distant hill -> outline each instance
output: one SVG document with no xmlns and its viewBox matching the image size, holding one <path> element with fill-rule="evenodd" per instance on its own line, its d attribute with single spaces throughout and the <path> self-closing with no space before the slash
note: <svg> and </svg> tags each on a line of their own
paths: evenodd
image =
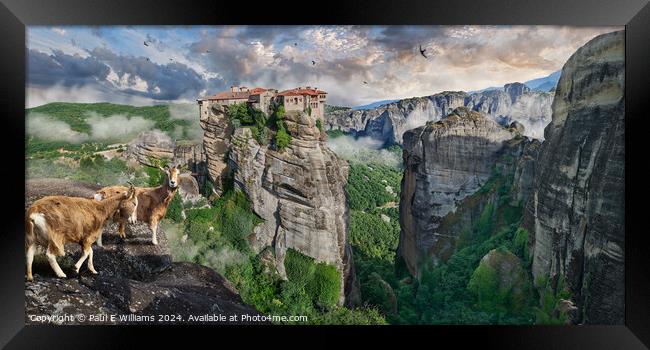
<svg viewBox="0 0 650 350">
<path fill-rule="evenodd" d="M 72 130 L 84 133 L 89 133 L 91 129 L 88 119 L 94 116 L 107 117 L 118 115 L 123 115 L 128 118 L 138 116 L 154 122 L 154 128 L 167 132 L 173 132 L 177 126 L 190 126 L 189 115 L 185 119 L 180 116 L 172 117 L 170 110 L 170 105 L 161 105 L 137 107 L 135 106 L 114 104 L 110 103 L 79 103 L 55 102 L 35 107 L 26 109 L 26 117 L 38 114 L 46 115 L 50 117 L 64 122 L 68 124 Z M 198 110 L 195 115 L 198 120 Z"/>
<path fill-rule="evenodd" d="M 561 70 L 554 72 L 547 76 L 542 78 L 539 78 L 527 81 L 525 83 L 531 90 L 536 91 L 543 91 L 545 92 L 555 88 L 560 77 Z"/>
<path fill-rule="evenodd" d="M 561 71 L 556 71 L 545 77 L 535 79 L 524 82 L 524 84 L 530 88 L 533 91 L 547 92 L 555 88 L 559 79 Z M 502 90 L 504 87 L 489 87 L 480 90 L 468 91 L 468 93 L 478 93 L 496 90 Z"/>
<path fill-rule="evenodd" d="M 198 109 L 194 104 L 180 104 L 145 106 L 140 107 L 107 103 L 79 103 L 55 102 L 24 110 L 26 114 L 26 154 L 49 154 L 61 148 L 72 150 L 82 149 L 84 144 L 92 144 L 100 150 L 111 144 L 129 142 L 143 132 L 155 130 L 160 130 L 175 140 L 198 140 L 203 135 L 199 124 Z"/>
<path fill-rule="evenodd" d="M 366 110 L 371 109 L 387 104 L 394 102 L 399 101 L 398 99 L 391 99 L 389 100 L 384 100 L 378 101 L 368 104 L 365 105 L 352 107 L 353 110 Z"/>
</svg>

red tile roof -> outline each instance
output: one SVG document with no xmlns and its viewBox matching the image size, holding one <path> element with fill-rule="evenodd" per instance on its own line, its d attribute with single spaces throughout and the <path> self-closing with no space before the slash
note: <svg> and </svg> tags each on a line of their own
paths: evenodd
<svg viewBox="0 0 650 350">
<path fill-rule="evenodd" d="M 248 99 L 250 94 L 251 93 L 247 91 L 245 92 L 241 92 L 223 91 L 225 92 L 220 92 L 214 95 L 203 98 L 206 100 L 221 100 L 242 99 Z"/>
<path fill-rule="evenodd" d="M 250 92 L 251 95 L 254 95 L 262 93 L 268 90 L 268 89 L 257 87 L 250 90 Z"/>
<path fill-rule="evenodd" d="M 258 87 L 245 91 L 236 91 L 238 92 L 226 91 L 220 92 L 214 95 L 206 97 L 199 100 L 243 100 L 248 99 L 252 95 L 256 95 L 268 91 L 268 89 Z M 276 95 L 281 96 L 296 96 L 307 95 L 316 96 L 320 94 L 328 94 L 324 91 L 310 88 L 297 88 L 293 89 L 287 90 L 281 92 Z"/>
<path fill-rule="evenodd" d="M 276 95 L 281 96 L 291 96 L 308 95 L 315 96 L 321 94 L 326 94 L 326 92 L 320 90 L 314 89 L 310 89 L 302 88 L 304 89 L 296 88 L 294 89 L 286 90 L 281 92 Z"/>
</svg>

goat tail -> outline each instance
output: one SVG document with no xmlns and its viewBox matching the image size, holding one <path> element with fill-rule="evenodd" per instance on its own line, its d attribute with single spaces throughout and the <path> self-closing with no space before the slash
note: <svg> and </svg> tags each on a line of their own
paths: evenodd
<svg viewBox="0 0 650 350">
<path fill-rule="evenodd" d="M 28 212 L 25 219 L 25 248 L 26 250 L 33 245 L 35 240 L 34 229 L 34 221 L 29 212 Z"/>
</svg>

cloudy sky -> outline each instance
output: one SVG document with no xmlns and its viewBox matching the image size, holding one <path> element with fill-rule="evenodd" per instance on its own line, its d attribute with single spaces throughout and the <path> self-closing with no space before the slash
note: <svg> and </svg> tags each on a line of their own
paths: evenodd
<svg viewBox="0 0 650 350">
<path fill-rule="evenodd" d="M 596 35 L 622 29 L 609 27 L 507 26 L 208 26 L 137 26 L 75 27 L 29 27 L 27 31 L 28 66 L 26 106 L 31 107 L 54 101 L 96 102 L 101 101 L 139 105 L 172 102 L 192 102 L 198 97 L 224 90 L 233 85 L 257 86 L 281 89 L 309 85 L 328 91 L 328 103 L 349 106 L 361 105 L 379 100 L 428 95 L 446 90 L 474 90 L 542 77 L 560 69 L 573 52 Z M 427 59 L 419 54 L 419 45 L 426 49 Z"/>
</svg>

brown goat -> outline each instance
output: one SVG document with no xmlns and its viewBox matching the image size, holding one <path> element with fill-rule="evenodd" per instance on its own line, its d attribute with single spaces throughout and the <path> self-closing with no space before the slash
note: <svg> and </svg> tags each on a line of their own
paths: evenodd
<svg viewBox="0 0 650 350">
<path fill-rule="evenodd" d="M 152 232 L 152 244 L 158 245 L 157 236 L 158 223 L 165 217 L 169 205 L 175 194 L 179 184 L 180 164 L 178 166 L 164 169 L 159 167 L 166 175 L 162 185 L 154 188 L 136 188 L 136 192 L 138 200 L 137 217 L 137 221 L 147 222 Z M 100 201 L 104 198 L 109 198 L 126 190 L 125 186 L 111 186 L 100 189 L 95 195 L 95 199 Z M 120 237 L 125 238 L 126 217 L 122 215 L 117 215 L 112 219 L 119 224 L 119 231 Z M 101 244 L 101 237 L 97 244 Z"/>
<path fill-rule="evenodd" d="M 82 256 L 75 265 L 77 274 L 83 262 L 88 258 L 88 268 L 93 274 L 97 273 L 93 265 L 93 256 L 92 245 L 101 234 L 105 222 L 119 212 L 121 216 L 128 217 L 130 221 L 135 221 L 138 202 L 135 190 L 132 186 L 128 191 L 103 201 L 99 202 L 92 199 L 62 196 L 48 196 L 35 201 L 27 211 L 25 220 L 26 226 L 26 236 L 25 243 L 27 274 L 27 280 L 32 282 L 32 263 L 37 245 L 46 248 L 46 255 L 50 265 L 58 277 L 62 278 L 66 277 L 57 262 L 56 257 L 65 255 L 65 243 L 72 242 L 80 244 L 83 250 Z"/>
</svg>

